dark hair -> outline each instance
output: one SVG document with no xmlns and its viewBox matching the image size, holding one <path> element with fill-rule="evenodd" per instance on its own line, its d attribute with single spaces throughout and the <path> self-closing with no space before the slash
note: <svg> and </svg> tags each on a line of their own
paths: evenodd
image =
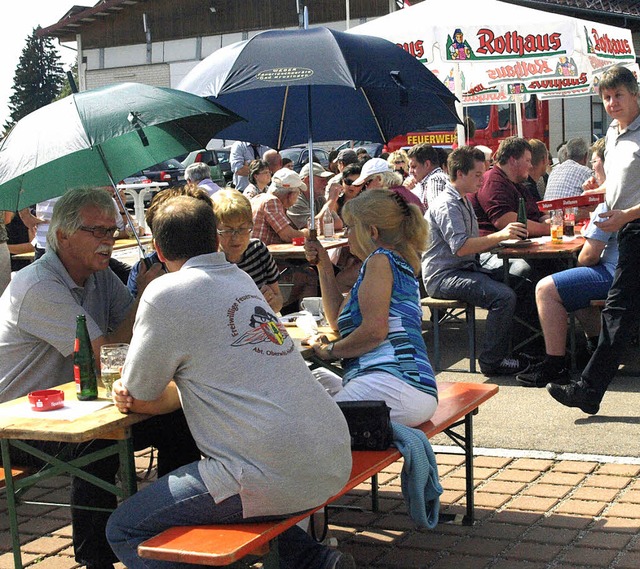
<svg viewBox="0 0 640 569">
<path fill-rule="evenodd" d="M 531 153 L 531 145 L 523 138 L 512 136 L 502 140 L 494 156 L 494 161 L 501 165 L 506 164 L 512 156 L 516 160 L 521 158 L 527 150 Z"/>
<path fill-rule="evenodd" d="M 183 186 L 176 186 L 164 189 L 157 193 L 153 198 L 150 205 L 145 214 L 145 220 L 151 232 L 153 232 L 153 226 L 155 215 L 161 204 L 172 197 L 181 196 L 187 196 L 201 200 L 212 208 L 212 201 L 206 190 L 194 183 L 190 182 Z"/>
<path fill-rule="evenodd" d="M 345 166 L 342 172 L 342 178 L 346 178 L 351 175 L 360 175 L 362 168 L 360 164 L 358 163 L 353 163 L 346 166 Z"/>
<path fill-rule="evenodd" d="M 633 73 L 627 68 L 620 66 L 614 66 L 605 71 L 603 74 L 598 85 L 598 92 L 601 96 L 603 90 L 614 89 L 621 86 L 626 87 L 629 92 L 633 95 L 638 95 L 639 89 L 637 79 Z"/>
<path fill-rule="evenodd" d="M 483 152 L 477 148 L 466 146 L 461 146 L 451 152 L 448 157 L 448 170 L 451 181 L 455 181 L 459 172 L 465 174 L 467 174 L 475 168 L 475 162 L 485 162 L 485 156 Z"/>
<path fill-rule="evenodd" d="M 440 163 L 437 150 L 432 146 L 426 143 L 422 143 L 414 146 L 407 151 L 408 158 L 414 158 L 418 163 L 423 164 L 428 160 L 432 165 L 436 166 L 440 165 Z"/>
<path fill-rule="evenodd" d="M 248 179 L 251 184 L 256 184 L 255 176 L 261 171 L 265 169 L 269 169 L 269 164 L 265 160 L 259 159 L 255 159 L 257 160 L 252 160 L 249 164 L 248 169 L 249 167 Z"/>
<path fill-rule="evenodd" d="M 538 139 L 533 138 L 528 141 L 531 147 L 532 158 L 531 162 L 534 167 L 540 164 L 543 160 L 548 159 L 549 151 L 544 143 Z"/>
<path fill-rule="evenodd" d="M 218 250 L 218 244 L 215 215 L 211 206 L 200 200 L 187 196 L 178 196 L 170 198 L 160 205 L 155 215 L 153 225 L 154 240 L 168 261 L 186 260 L 199 255 L 213 253 Z"/>
</svg>

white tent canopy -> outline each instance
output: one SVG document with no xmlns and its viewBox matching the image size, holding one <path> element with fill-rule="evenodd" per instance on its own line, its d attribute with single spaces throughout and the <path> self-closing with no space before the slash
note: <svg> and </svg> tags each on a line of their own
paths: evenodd
<svg viewBox="0 0 640 569">
<path fill-rule="evenodd" d="M 353 28 L 349 32 L 382 37 L 398 44 L 418 58 L 454 92 L 463 105 L 523 102 L 532 94 L 545 98 L 595 94 L 600 75 L 612 65 L 623 64 L 637 71 L 631 33 L 626 29 L 510 4 L 496 0 L 457 0 L 453 3 L 443 0 L 425 0 L 419 3 Z"/>
</svg>

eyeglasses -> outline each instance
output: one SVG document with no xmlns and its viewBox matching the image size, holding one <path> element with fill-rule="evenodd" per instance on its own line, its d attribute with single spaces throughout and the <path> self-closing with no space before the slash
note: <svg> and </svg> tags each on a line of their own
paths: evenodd
<svg viewBox="0 0 640 569">
<path fill-rule="evenodd" d="M 252 230 L 253 225 L 250 227 L 243 227 L 232 229 L 217 229 L 218 235 L 223 236 L 245 236 L 250 234 Z"/>
<path fill-rule="evenodd" d="M 598 158 L 590 160 L 589 163 L 592 165 L 596 164 L 602 161 L 601 160 L 598 156 Z"/>
<path fill-rule="evenodd" d="M 407 164 L 403 161 L 401 160 L 399 161 L 395 161 L 394 164 L 397 165 L 403 165 Z"/>
<path fill-rule="evenodd" d="M 350 179 L 346 178 L 342 178 L 342 181 L 345 185 L 350 186 L 354 184 L 355 180 Z"/>
<path fill-rule="evenodd" d="M 115 234 L 118 229 L 117 226 L 110 227 L 94 226 L 80 226 L 79 229 L 91 233 L 96 238 L 101 239 L 107 237 L 107 236 L 113 238 Z"/>
<path fill-rule="evenodd" d="M 271 174 L 270 170 L 269 169 L 265 169 L 267 170 L 264 170 L 257 172 L 257 175 L 263 174 L 267 174 L 267 173 Z"/>
</svg>

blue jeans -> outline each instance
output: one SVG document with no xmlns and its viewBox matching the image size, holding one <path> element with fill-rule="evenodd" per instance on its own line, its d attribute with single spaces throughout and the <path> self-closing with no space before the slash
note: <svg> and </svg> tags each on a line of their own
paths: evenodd
<svg viewBox="0 0 640 569">
<path fill-rule="evenodd" d="M 126 500 L 111 516 L 107 525 L 107 538 L 113 550 L 128 569 L 147 568 L 165 569 L 170 566 L 175 569 L 194 569 L 194 565 L 151 560 L 138 557 L 137 548 L 139 544 L 173 526 L 220 524 L 235 524 L 245 522 L 257 522 L 285 518 L 280 516 L 253 518 L 243 518 L 242 502 L 237 494 L 216 504 L 207 489 L 198 471 L 198 462 L 193 462 L 167 475 Z M 319 544 L 296 525 L 278 537 L 280 565 L 283 569 L 323 569 L 332 567 L 340 553 Z"/>
<path fill-rule="evenodd" d="M 516 294 L 510 287 L 496 280 L 497 276 L 484 272 L 467 270 L 451 271 L 441 283 L 439 287 L 431 296 L 437 298 L 452 300 L 460 300 L 488 310 L 483 347 L 478 359 L 482 370 L 493 367 L 500 363 L 502 359 L 508 355 L 513 318 L 516 306 Z"/>
<path fill-rule="evenodd" d="M 618 233 L 619 258 L 614 277 L 602 314 L 602 327 L 597 348 L 582 374 L 582 379 L 587 386 L 595 390 L 600 400 L 616 374 L 619 364 L 633 332 L 637 332 L 640 315 L 640 279 L 638 279 L 638 268 L 640 264 L 640 219 L 627 223 Z"/>
</svg>

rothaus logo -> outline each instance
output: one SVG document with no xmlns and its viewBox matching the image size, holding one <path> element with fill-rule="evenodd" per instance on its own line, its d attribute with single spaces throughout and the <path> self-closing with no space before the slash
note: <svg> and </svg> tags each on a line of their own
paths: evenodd
<svg viewBox="0 0 640 569">
<path fill-rule="evenodd" d="M 591 33 L 593 41 L 594 52 L 612 55 L 620 55 L 631 54 L 632 50 L 628 40 L 611 38 L 607 34 L 599 35 L 596 29 L 592 29 Z"/>
<path fill-rule="evenodd" d="M 491 55 L 496 54 L 500 55 L 509 54 L 524 56 L 546 52 L 560 52 L 562 45 L 561 36 L 560 32 L 540 34 L 530 34 L 523 36 L 516 31 L 511 31 L 507 32 L 503 35 L 496 36 L 492 30 L 487 28 L 483 28 L 477 31 L 479 46 L 476 50 L 476 54 Z"/>
</svg>

